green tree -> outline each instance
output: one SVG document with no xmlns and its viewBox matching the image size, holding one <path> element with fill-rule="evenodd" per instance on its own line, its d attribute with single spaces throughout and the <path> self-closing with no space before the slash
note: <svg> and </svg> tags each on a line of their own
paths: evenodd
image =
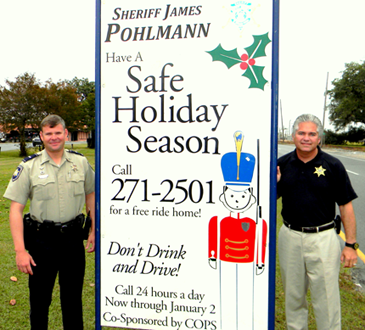
<svg viewBox="0 0 365 330">
<path fill-rule="evenodd" d="M 0 123 L 4 126 L 6 130 L 18 130 L 20 134 L 20 155 L 26 157 L 25 128 L 31 127 L 34 129 L 39 129 L 40 123 L 43 118 L 49 114 L 56 114 L 62 117 L 65 121 L 66 125 L 71 131 L 79 129 L 82 119 L 81 103 L 75 87 L 66 81 L 60 81 L 55 83 L 50 80 L 43 84 L 35 78 L 34 74 L 26 73 L 15 78 L 15 83 L 6 79 L 6 86 L 0 86 Z"/>
<path fill-rule="evenodd" d="M 56 114 L 63 118 L 65 122 L 67 128 L 71 131 L 79 129 L 79 123 L 82 119 L 82 115 L 80 112 L 80 104 L 79 99 L 76 88 L 68 83 L 67 81 L 60 81 L 55 83 L 50 80 L 45 83 L 47 91 L 47 96 L 45 100 L 44 106 L 46 115 L 51 114 Z M 40 118 L 41 121 L 44 118 Z"/>
<path fill-rule="evenodd" d="M 359 124 L 357 123 L 365 124 L 365 62 L 360 64 L 358 63 L 352 62 L 345 65 L 345 70 L 344 70 L 341 78 L 338 78 L 333 81 L 334 88 L 328 92 L 331 100 L 329 107 L 330 120 L 332 121 L 336 129 L 344 128 L 350 124 Z"/>
<path fill-rule="evenodd" d="M 345 138 L 344 133 L 335 132 L 331 130 L 325 130 L 325 143 L 329 145 L 341 145 L 345 143 Z"/>
<path fill-rule="evenodd" d="M 348 142 L 354 142 L 356 143 L 365 139 L 365 129 L 362 127 L 355 127 L 351 126 L 353 127 L 349 127 L 349 129 L 344 133 L 345 137 Z"/>
<path fill-rule="evenodd" d="M 66 82 L 76 88 L 76 91 L 79 97 L 81 117 L 79 129 L 86 131 L 91 131 L 95 130 L 95 82 L 89 81 L 88 78 L 80 78 L 74 77 L 73 79 Z"/>
<path fill-rule="evenodd" d="M 41 84 L 35 77 L 34 74 L 25 73 L 16 77 L 14 82 L 6 80 L 6 86 L 0 86 L 0 121 L 6 130 L 18 130 L 20 134 L 20 156 L 26 156 L 25 128 L 30 127 L 34 128 L 38 126 L 39 118 L 44 117 L 45 113 L 44 104 L 47 93 L 46 89 Z"/>
</svg>

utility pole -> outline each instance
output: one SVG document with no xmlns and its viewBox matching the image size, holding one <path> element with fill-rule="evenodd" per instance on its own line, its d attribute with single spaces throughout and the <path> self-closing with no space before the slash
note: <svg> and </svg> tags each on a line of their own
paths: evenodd
<svg viewBox="0 0 365 330">
<path fill-rule="evenodd" d="M 282 138 L 283 142 L 285 141 L 284 130 L 283 119 L 282 108 L 282 104 L 280 99 L 280 107 L 281 115 L 282 131 Z"/>
<path fill-rule="evenodd" d="M 323 118 L 323 123 L 322 121 L 323 129 L 323 135 L 321 139 L 321 144 L 322 146 L 325 145 L 325 135 L 324 131 L 325 123 L 325 112 L 327 107 L 326 102 L 327 104 L 328 85 L 328 82 L 329 74 L 327 71 L 326 87 L 324 95 L 324 101 Z"/>
<path fill-rule="evenodd" d="M 290 137 L 292 133 L 291 132 L 291 127 L 292 129 L 291 124 L 291 120 L 289 120 L 288 133 L 288 134 Z"/>
</svg>

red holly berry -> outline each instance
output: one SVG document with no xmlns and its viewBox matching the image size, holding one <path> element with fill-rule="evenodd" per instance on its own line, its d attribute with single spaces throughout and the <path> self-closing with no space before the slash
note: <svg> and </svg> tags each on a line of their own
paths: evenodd
<svg viewBox="0 0 365 330">
<path fill-rule="evenodd" d="M 252 57 L 250 60 L 248 54 L 244 54 L 240 57 L 242 61 L 239 67 L 243 70 L 247 70 L 247 69 L 249 65 L 251 66 L 255 65 L 256 62 L 255 61 Z"/>
<path fill-rule="evenodd" d="M 255 65 L 255 60 L 254 59 L 250 59 L 248 62 L 250 66 L 251 64 L 251 66 Z"/>
<path fill-rule="evenodd" d="M 243 70 L 246 70 L 248 67 L 248 63 L 247 62 L 243 62 L 240 64 L 240 68 Z"/>
</svg>

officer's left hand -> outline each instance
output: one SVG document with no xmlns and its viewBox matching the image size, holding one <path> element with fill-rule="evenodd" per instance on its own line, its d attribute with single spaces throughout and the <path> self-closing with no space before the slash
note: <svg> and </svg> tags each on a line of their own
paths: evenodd
<svg viewBox="0 0 365 330">
<path fill-rule="evenodd" d="M 347 247 L 345 246 L 342 252 L 341 257 L 341 262 L 345 268 L 351 268 L 357 265 L 357 251 L 351 248 L 352 247 Z"/>
<path fill-rule="evenodd" d="M 91 253 L 95 251 L 95 234 L 93 231 L 89 234 L 87 242 L 86 247 L 85 247 L 88 253 Z"/>
<path fill-rule="evenodd" d="M 281 173 L 280 168 L 281 167 L 277 166 L 277 182 L 279 182 L 281 178 Z"/>
</svg>

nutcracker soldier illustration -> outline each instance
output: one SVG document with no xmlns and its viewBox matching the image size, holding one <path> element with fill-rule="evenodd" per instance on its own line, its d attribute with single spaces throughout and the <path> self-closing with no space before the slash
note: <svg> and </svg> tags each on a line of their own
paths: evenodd
<svg viewBox="0 0 365 330">
<path fill-rule="evenodd" d="M 214 269 L 218 269 L 219 273 L 220 326 L 222 330 L 254 329 L 254 318 L 255 278 L 264 272 L 265 266 L 266 241 L 267 235 L 267 222 L 262 219 L 261 208 L 259 201 L 259 139 L 257 143 L 257 163 L 253 154 L 241 152 L 244 137 L 241 131 L 235 131 L 234 136 L 236 151 L 224 154 L 221 160 L 221 166 L 225 184 L 219 199 L 230 214 L 219 221 L 219 216 L 212 217 L 209 222 L 208 255 L 209 265 Z M 255 167 L 257 172 L 256 186 L 252 183 Z"/>
</svg>

